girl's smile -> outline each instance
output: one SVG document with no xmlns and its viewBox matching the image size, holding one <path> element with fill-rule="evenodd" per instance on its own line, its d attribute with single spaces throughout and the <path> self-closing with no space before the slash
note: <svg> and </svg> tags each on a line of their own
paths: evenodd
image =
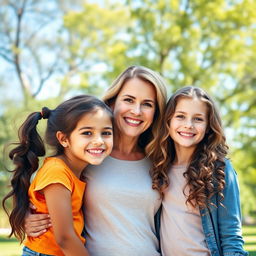
<svg viewBox="0 0 256 256">
<path fill-rule="evenodd" d="M 175 145 L 175 149 L 190 149 L 194 150 L 204 137 L 207 129 L 208 124 L 208 120 L 207 115 L 208 111 L 206 103 L 196 98 L 191 99 L 189 98 L 181 98 L 178 102 L 173 115 L 170 121 L 169 133 L 173 140 Z"/>
<path fill-rule="evenodd" d="M 96 109 L 93 113 L 89 113 L 85 114 L 77 124 L 76 128 L 73 131 L 68 138 L 63 137 L 63 144 L 61 144 L 65 146 L 65 154 L 67 157 L 69 163 L 74 171 L 78 165 L 80 169 L 84 169 L 87 164 L 93 164 L 97 165 L 101 163 L 107 155 L 109 155 L 112 149 L 113 143 L 113 133 L 111 120 L 108 114 L 105 110 L 100 109 Z"/>
</svg>

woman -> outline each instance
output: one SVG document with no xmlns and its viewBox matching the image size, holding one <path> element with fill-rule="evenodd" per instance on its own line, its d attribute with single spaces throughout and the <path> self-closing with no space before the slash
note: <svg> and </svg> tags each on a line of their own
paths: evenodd
<svg viewBox="0 0 256 256">
<path fill-rule="evenodd" d="M 152 189 L 152 180 L 150 176 L 151 161 L 147 158 L 148 154 L 158 147 L 156 139 L 160 124 L 160 119 L 163 114 L 166 101 L 166 92 L 165 83 L 159 75 L 148 68 L 137 66 L 133 66 L 128 68 L 115 80 L 103 99 L 112 109 L 114 114 L 114 146 L 111 154 L 98 168 L 88 167 L 84 175 L 87 182 L 86 195 L 84 205 L 86 237 L 86 246 L 89 252 L 93 256 L 103 255 L 108 256 L 131 256 L 159 256 L 159 247 L 154 224 L 154 217 L 161 203 L 161 198 L 158 192 Z M 31 236 L 40 235 L 43 229 L 48 226 L 49 220 L 43 216 L 35 215 L 26 220 L 26 231 Z M 36 219 L 35 223 L 32 219 Z"/>
</svg>

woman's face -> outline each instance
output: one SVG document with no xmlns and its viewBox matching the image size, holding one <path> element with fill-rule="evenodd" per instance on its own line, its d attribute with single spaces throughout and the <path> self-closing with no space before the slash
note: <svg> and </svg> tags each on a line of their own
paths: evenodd
<svg viewBox="0 0 256 256">
<path fill-rule="evenodd" d="M 132 137 L 134 138 L 139 137 L 143 132 L 149 128 L 153 120 L 156 107 L 156 94 L 155 89 L 153 85 L 138 78 L 132 78 L 125 83 L 122 88 L 118 94 L 114 104 L 112 107 L 114 114 L 114 118 L 116 127 L 121 137 L 122 136 Z"/>
</svg>

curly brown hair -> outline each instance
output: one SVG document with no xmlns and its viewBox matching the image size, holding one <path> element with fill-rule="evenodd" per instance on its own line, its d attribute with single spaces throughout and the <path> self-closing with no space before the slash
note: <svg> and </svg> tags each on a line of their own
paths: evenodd
<svg viewBox="0 0 256 256">
<path fill-rule="evenodd" d="M 220 116 L 213 101 L 205 91 L 200 88 L 191 86 L 187 86 L 177 90 L 169 100 L 166 106 L 165 114 L 162 120 L 163 125 L 160 129 L 158 141 L 158 146 L 159 150 L 155 150 L 150 156 L 153 161 L 153 165 L 151 170 L 152 180 L 152 187 L 158 190 L 162 196 L 164 191 L 169 185 L 168 172 L 175 158 L 175 151 L 173 139 L 169 135 L 169 127 L 170 121 L 175 112 L 175 109 L 178 101 L 182 98 L 197 98 L 206 103 L 208 108 L 208 124 L 207 131 L 202 141 L 197 145 L 196 149 L 193 153 L 189 164 L 184 174 L 183 174 L 187 181 L 186 186 L 190 187 L 186 202 L 194 207 L 199 206 L 200 209 L 207 207 L 207 205 L 212 204 L 210 200 L 213 195 L 217 193 L 220 197 L 220 203 L 224 198 L 223 193 L 222 193 L 225 186 L 225 156 L 226 158 L 228 148 L 221 123 Z"/>
</svg>

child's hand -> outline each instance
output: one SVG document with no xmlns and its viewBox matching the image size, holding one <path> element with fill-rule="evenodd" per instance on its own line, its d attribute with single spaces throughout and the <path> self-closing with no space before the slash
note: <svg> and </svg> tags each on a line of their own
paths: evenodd
<svg viewBox="0 0 256 256">
<path fill-rule="evenodd" d="M 25 226 L 24 224 L 25 229 L 25 233 L 29 236 L 33 237 L 37 237 L 41 235 L 47 231 L 47 230 L 51 225 L 50 216 L 47 214 L 42 214 L 32 213 L 28 212 L 25 218 Z M 30 204 L 30 206 L 31 212 L 35 212 L 36 208 L 33 204 Z"/>
</svg>

